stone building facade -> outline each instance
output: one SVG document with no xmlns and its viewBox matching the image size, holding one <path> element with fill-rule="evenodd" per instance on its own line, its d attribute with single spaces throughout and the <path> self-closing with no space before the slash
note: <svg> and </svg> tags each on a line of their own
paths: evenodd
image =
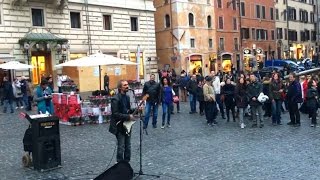
<svg viewBox="0 0 320 180">
<path fill-rule="evenodd" d="M 210 71 L 210 67 L 215 66 L 213 59 L 216 58 L 216 35 L 214 9 L 214 0 L 199 0 L 195 1 L 185 0 L 154 0 L 154 7 L 156 8 L 155 17 L 156 40 L 157 50 L 157 54 L 159 58 L 159 68 L 175 69 L 179 74 L 181 70 L 193 73 L 201 73 L 206 76 Z"/>
<path fill-rule="evenodd" d="M 316 47 L 317 33 L 317 17 L 316 0 L 310 0 L 298 1 L 289 0 L 285 1 L 278 1 L 275 6 L 276 10 L 276 23 L 277 45 L 278 58 L 293 59 L 298 59 L 311 58 L 318 52 L 318 48 Z"/>
<path fill-rule="evenodd" d="M 13 55 L 17 60 L 34 65 L 35 68 L 30 71 L 16 71 L 15 76 L 31 76 L 35 84 L 39 84 L 41 74 L 52 74 L 54 78 L 58 73 L 69 73 L 80 86 L 80 90 L 87 91 L 98 89 L 99 81 L 95 74 L 95 68 L 76 68 L 56 69 L 55 65 L 65 61 L 75 59 L 86 55 L 92 53 L 100 52 L 113 55 L 121 58 L 135 62 L 139 44 L 140 46 L 140 78 L 144 79 L 151 73 L 155 73 L 158 69 L 156 54 L 154 20 L 154 9 L 152 0 L 119 0 L 115 1 L 111 0 L 15 0 L 3 0 L 0 4 L 0 53 Z M 126 75 L 125 78 L 132 80 L 137 79 L 133 72 L 137 69 L 135 68 L 120 67 L 122 75 Z M 102 71 L 114 76 L 113 80 L 119 79 L 114 72 L 115 67 L 103 67 Z"/>
</svg>

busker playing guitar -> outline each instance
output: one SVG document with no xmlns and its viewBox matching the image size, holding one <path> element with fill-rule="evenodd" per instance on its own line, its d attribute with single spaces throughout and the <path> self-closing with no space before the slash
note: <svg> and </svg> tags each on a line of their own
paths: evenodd
<svg viewBox="0 0 320 180">
<path fill-rule="evenodd" d="M 130 121 L 134 121 L 138 118 L 135 114 L 130 114 L 137 111 L 132 110 L 130 104 L 130 99 L 128 95 L 125 94 L 129 91 L 128 82 L 124 80 L 120 80 L 117 86 L 119 93 L 112 98 L 111 105 L 111 109 L 112 113 L 111 118 L 109 132 L 110 132 L 116 136 L 117 140 L 117 162 L 123 161 L 123 160 L 128 162 L 130 161 L 131 153 L 131 126 L 129 130 L 128 132 L 125 127 L 123 125 L 124 122 Z M 141 109 L 141 107 L 138 108 Z"/>
</svg>

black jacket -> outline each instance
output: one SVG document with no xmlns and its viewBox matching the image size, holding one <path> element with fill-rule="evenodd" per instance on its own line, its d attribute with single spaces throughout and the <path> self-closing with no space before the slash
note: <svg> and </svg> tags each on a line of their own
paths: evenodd
<svg viewBox="0 0 320 180">
<path fill-rule="evenodd" d="M 251 83 L 248 86 L 248 94 L 249 102 L 250 106 L 257 106 L 262 104 L 257 100 L 257 99 L 261 92 L 263 92 L 263 86 L 260 82 L 256 81 Z M 254 102 L 252 99 L 254 96 L 256 99 Z"/>
<path fill-rule="evenodd" d="M 161 101 L 161 89 L 160 84 L 154 81 L 148 81 L 144 84 L 143 91 L 143 95 L 144 95 L 148 94 L 149 96 L 147 100 L 147 102 L 156 103 L 162 102 Z"/>
<path fill-rule="evenodd" d="M 239 85 L 239 83 L 236 87 L 235 94 L 236 104 L 238 108 L 246 108 L 248 106 L 248 102 L 247 87 L 246 85 Z"/>
<path fill-rule="evenodd" d="M 204 101 L 204 98 L 203 87 L 199 87 L 198 85 L 197 90 L 197 100 L 200 101 Z"/>
<path fill-rule="evenodd" d="M 299 82 L 295 81 L 291 82 L 293 83 L 290 83 L 287 89 L 286 99 L 289 101 L 289 104 L 293 102 L 294 103 L 302 103 L 303 101 L 302 95 L 302 91 L 301 84 Z"/>
<path fill-rule="evenodd" d="M 27 84 L 26 80 L 22 80 L 20 81 L 21 85 L 21 92 L 24 94 L 28 93 L 27 92 Z"/>
<path fill-rule="evenodd" d="M 109 86 L 109 77 L 110 76 L 106 75 L 104 77 L 104 86 Z"/>
<path fill-rule="evenodd" d="M 276 99 L 277 100 L 282 99 L 282 93 L 280 92 L 279 91 L 284 88 L 283 83 L 282 85 L 281 81 L 271 81 L 271 83 L 269 87 L 269 99 L 272 100 Z"/>
<path fill-rule="evenodd" d="M 197 93 L 197 87 L 198 87 L 196 79 L 195 81 L 191 80 L 188 82 L 187 89 L 187 91 L 193 95 L 196 95 Z"/>
<path fill-rule="evenodd" d="M 317 97 L 318 97 L 317 89 L 313 88 L 311 88 L 307 90 L 307 98 L 306 96 L 307 103 L 307 107 L 310 108 L 314 108 L 314 107 L 318 108 L 318 101 Z"/>
<path fill-rule="evenodd" d="M 130 119 L 130 113 L 132 113 L 132 110 L 130 104 L 130 99 L 128 95 L 123 96 L 123 95 L 119 93 L 113 97 L 112 96 L 111 105 L 111 110 L 112 112 L 110 124 L 109 131 L 110 132 L 115 135 L 119 132 L 121 133 L 125 133 L 125 130 L 122 123 L 125 121 L 129 121 Z M 126 98 L 126 104 L 124 104 L 122 98 Z"/>
<path fill-rule="evenodd" d="M 174 91 L 176 96 L 179 96 L 179 85 L 180 87 L 179 82 L 179 77 L 177 76 L 172 76 L 171 83 L 172 83 L 173 91 Z"/>
<path fill-rule="evenodd" d="M 235 105 L 235 95 L 234 97 L 235 91 L 235 86 L 231 84 L 225 84 L 222 88 L 222 93 L 224 96 L 224 102 L 226 107 L 234 107 Z"/>
<path fill-rule="evenodd" d="M 264 80 L 262 84 L 263 84 L 263 91 L 264 95 L 266 95 L 270 98 L 264 103 L 271 103 L 270 95 L 270 91 L 271 81 L 269 80 Z"/>
<path fill-rule="evenodd" d="M 6 80 L 3 84 L 4 88 L 4 94 L 3 98 L 6 100 L 12 100 L 14 99 L 13 88 L 11 82 L 7 81 Z"/>
</svg>

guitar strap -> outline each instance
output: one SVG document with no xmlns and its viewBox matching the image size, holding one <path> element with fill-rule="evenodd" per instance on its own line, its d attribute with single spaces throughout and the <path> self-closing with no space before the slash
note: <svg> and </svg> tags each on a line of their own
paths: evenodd
<svg viewBox="0 0 320 180">
<path fill-rule="evenodd" d="M 123 115 L 124 114 L 128 114 L 130 106 L 129 108 L 128 106 L 130 105 L 128 104 L 129 102 L 127 95 L 122 95 L 121 93 L 120 98 L 121 96 L 122 110 Z"/>
</svg>

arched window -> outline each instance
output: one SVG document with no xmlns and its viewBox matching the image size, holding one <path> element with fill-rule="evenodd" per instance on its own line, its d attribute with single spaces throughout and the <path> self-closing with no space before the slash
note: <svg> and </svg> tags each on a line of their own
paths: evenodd
<svg viewBox="0 0 320 180">
<path fill-rule="evenodd" d="M 207 18 L 207 22 L 208 28 L 211 28 L 212 27 L 211 18 L 210 14 Z"/>
<path fill-rule="evenodd" d="M 190 12 L 188 16 L 189 22 L 189 26 L 194 26 L 194 15 L 191 13 Z"/>
<path fill-rule="evenodd" d="M 167 13 L 165 16 L 165 27 L 168 28 L 170 27 L 170 17 Z"/>
</svg>

